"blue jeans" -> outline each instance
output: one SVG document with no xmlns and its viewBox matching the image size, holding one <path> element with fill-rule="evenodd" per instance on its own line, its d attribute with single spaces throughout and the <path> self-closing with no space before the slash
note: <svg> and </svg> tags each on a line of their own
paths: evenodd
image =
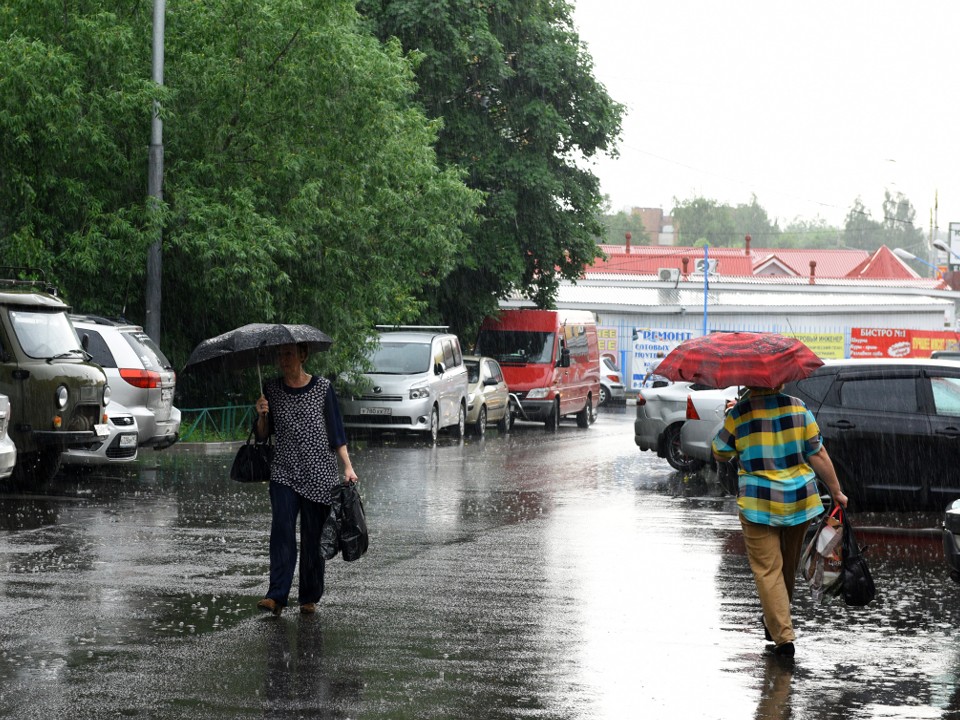
<svg viewBox="0 0 960 720">
<path fill-rule="evenodd" d="M 322 528 L 331 506 L 309 500 L 301 496 L 288 486 L 275 482 L 269 482 L 269 489 L 272 512 L 272 520 L 270 538 L 270 582 L 266 597 L 274 600 L 281 606 L 287 606 L 297 560 L 297 548 L 296 529 L 298 513 L 300 517 L 300 530 L 299 577 L 298 604 L 315 603 L 323 596 L 325 563 L 320 550 L 320 540 Z"/>
</svg>

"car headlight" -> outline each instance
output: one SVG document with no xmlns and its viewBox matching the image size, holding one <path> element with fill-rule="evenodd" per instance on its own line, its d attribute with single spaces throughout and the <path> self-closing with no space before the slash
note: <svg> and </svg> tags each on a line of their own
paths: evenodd
<svg viewBox="0 0 960 720">
<path fill-rule="evenodd" d="M 412 400 L 426 399 L 430 397 L 430 391 L 428 387 L 416 387 L 409 390 L 409 398 Z"/>
<path fill-rule="evenodd" d="M 112 392 L 110 385 L 105 385 L 103 391 L 102 403 L 105 408 L 108 404 L 109 405 Z"/>
<path fill-rule="evenodd" d="M 65 408 L 68 402 L 69 396 L 69 392 L 66 386 L 61 384 L 57 389 L 56 394 L 56 401 L 59 409 Z"/>
<path fill-rule="evenodd" d="M 526 397 L 529 399 L 539 399 L 546 398 L 550 392 L 550 388 L 534 388 L 528 392 Z"/>
</svg>

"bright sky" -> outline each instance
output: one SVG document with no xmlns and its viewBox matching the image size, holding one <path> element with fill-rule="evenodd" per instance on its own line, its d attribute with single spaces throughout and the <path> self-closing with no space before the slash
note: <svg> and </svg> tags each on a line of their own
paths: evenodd
<svg viewBox="0 0 960 720">
<path fill-rule="evenodd" d="M 937 226 L 943 239 L 950 222 L 960 220 L 960 1 L 812 0 L 798 4 L 763 0 L 660 0 L 571 0 L 575 5 L 575 24 L 595 62 L 595 73 L 614 99 L 627 106 L 618 160 L 602 159 L 593 168 L 615 211 L 635 206 L 673 208 L 674 197 L 684 200 L 698 195 L 733 205 L 750 202 L 751 193 L 782 227 L 798 216 L 840 225 L 858 195 L 876 221 L 881 219 L 884 188 L 903 193 L 917 210 L 917 222 L 927 231 L 938 192 Z"/>
</svg>

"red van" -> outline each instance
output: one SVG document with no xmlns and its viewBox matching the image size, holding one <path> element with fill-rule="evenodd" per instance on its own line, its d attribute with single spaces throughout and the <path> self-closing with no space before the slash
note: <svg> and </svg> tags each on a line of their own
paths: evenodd
<svg viewBox="0 0 960 720">
<path fill-rule="evenodd" d="M 594 422 L 600 395 L 599 350 L 596 320 L 592 313 L 585 311 L 510 309 L 501 311 L 499 317 L 487 317 L 481 324 L 475 354 L 493 357 L 499 362 L 512 396 L 514 416 L 524 420 L 543 421 L 548 429 L 556 430 L 560 417 L 575 414 L 579 426 L 585 428 Z"/>
</svg>

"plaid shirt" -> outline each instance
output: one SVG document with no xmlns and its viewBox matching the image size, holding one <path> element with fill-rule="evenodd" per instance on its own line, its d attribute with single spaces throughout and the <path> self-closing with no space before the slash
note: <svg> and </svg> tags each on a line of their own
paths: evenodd
<svg viewBox="0 0 960 720">
<path fill-rule="evenodd" d="M 754 390 L 729 411 L 712 447 L 716 457 L 728 460 L 738 456 L 740 464 L 738 503 L 742 514 L 749 522 L 778 526 L 798 525 L 819 515 L 823 510 L 815 482 L 815 474 L 806 458 L 820 451 L 822 443 L 819 428 L 813 416 L 800 400 L 772 390 Z"/>
</svg>

